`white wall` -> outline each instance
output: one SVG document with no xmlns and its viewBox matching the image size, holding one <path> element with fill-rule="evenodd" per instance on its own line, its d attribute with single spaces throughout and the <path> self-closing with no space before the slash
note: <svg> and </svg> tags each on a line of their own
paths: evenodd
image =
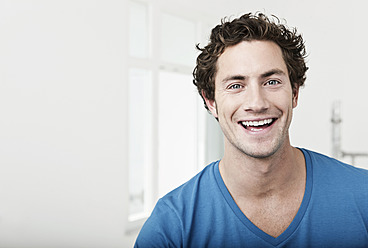
<svg viewBox="0 0 368 248">
<path fill-rule="evenodd" d="M 126 158 L 127 127 L 126 62 L 124 56 L 127 43 L 125 18 L 127 1 L 113 0 L 106 1 L 96 0 L 55 1 L 39 0 L 27 1 L 13 0 L 1 0 L 0 5 L 0 233 L 0 247 L 105 247 L 131 247 L 136 234 L 124 235 L 128 194 L 126 187 L 127 173 Z M 343 146 L 346 150 L 368 152 L 368 131 L 364 128 L 368 123 L 364 102 L 368 88 L 364 76 L 367 54 L 365 26 L 364 2 L 329 1 L 226 1 L 215 0 L 155 1 L 181 13 L 211 15 L 215 24 L 224 16 L 235 15 L 254 10 L 263 10 L 287 19 L 290 26 L 297 26 L 304 35 L 309 53 L 308 63 L 310 67 L 306 87 L 302 90 L 291 132 L 293 144 L 330 154 L 331 149 L 330 126 L 330 111 L 332 102 L 336 99 L 343 99 Z"/>
<path fill-rule="evenodd" d="M 124 236 L 124 228 L 127 194 L 125 185 L 126 177 L 125 155 L 126 125 L 125 60 L 123 51 L 126 47 L 125 26 L 125 1 L 96 1 L 90 0 L 56 1 L 9 1 L 0 1 L 0 197 L 0 247 L 48 247 L 123 247 L 132 242 L 132 238 Z"/>
</svg>

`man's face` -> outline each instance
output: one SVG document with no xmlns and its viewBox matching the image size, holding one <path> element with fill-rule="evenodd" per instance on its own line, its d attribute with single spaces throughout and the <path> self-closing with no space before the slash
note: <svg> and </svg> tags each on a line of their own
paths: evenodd
<svg viewBox="0 0 368 248">
<path fill-rule="evenodd" d="M 218 118 L 220 125 L 225 136 L 225 150 L 239 151 L 248 156 L 256 158 L 265 158 L 271 156 L 284 147 L 290 145 L 288 131 L 292 117 L 293 108 L 297 106 L 298 89 L 292 90 L 287 68 L 279 46 L 273 42 L 267 41 L 245 41 L 228 48 L 219 58 L 217 64 L 217 72 L 215 80 L 215 101 L 206 99 L 207 105 L 214 116 Z"/>
</svg>

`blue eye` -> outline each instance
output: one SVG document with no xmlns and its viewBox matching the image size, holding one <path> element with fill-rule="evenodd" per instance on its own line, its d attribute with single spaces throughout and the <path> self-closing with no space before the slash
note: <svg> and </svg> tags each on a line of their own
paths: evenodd
<svg viewBox="0 0 368 248">
<path fill-rule="evenodd" d="M 229 89 L 240 89 L 241 87 L 241 85 L 239 84 L 234 84 L 230 86 Z"/>
<path fill-rule="evenodd" d="M 276 85 L 280 83 L 279 81 L 275 80 L 270 80 L 266 82 L 266 85 Z"/>
</svg>

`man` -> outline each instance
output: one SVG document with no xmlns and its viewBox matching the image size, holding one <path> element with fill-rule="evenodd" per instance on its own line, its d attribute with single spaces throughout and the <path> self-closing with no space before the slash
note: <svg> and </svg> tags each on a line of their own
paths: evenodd
<svg viewBox="0 0 368 248">
<path fill-rule="evenodd" d="M 224 134 L 225 156 L 219 161 L 211 164 L 189 181 L 159 200 L 152 214 L 143 227 L 137 239 L 135 247 L 368 247 L 368 172 L 345 164 L 309 150 L 291 147 L 288 130 L 291 122 L 293 110 L 297 105 L 300 86 L 304 84 L 307 68 L 305 64 L 305 50 L 302 37 L 294 29 L 290 30 L 277 20 L 272 20 L 261 14 L 246 14 L 232 21 L 224 21 L 213 29 L 209 44 L 201 50 L 194 73 L 194 82 L 208 109 L 218 121 Z"/>
</svg>

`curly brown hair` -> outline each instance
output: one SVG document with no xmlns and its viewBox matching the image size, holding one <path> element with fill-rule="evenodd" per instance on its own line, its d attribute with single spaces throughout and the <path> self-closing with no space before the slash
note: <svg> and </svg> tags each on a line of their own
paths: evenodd
<svg viewBox="0 0 368 248">
<path fill-rule="evenodd" d="M 303 86 L 306 78 L 305 74 L 308 69 L 305 63 L 306 53 L 302 36 L 298 34 L 296 28 L 290 29 L 283 25 L 275 15 L 269 18 L 262 13 L 255 14 L 249 13 L 231 21 L 225 18 L 212 31 L 208 45 L 201 49 L 197 43 L 197 49 L 201 52 L 197 58 L 197 64 L 193 71 L 193 82 L 202 98 L 206 108 L 208 110 L 207 106 L 204 99 L 203 93 L 207 99 L 214 100 L 215 94 L 215 80 L 217 68 L 217 61 L 220 56 L 228 47 L 236 45 L 243 41 L 262 40 L 275 42 L 281 48 L 284 60 L 287 67 L 292 88 Z"/>
</svg>

